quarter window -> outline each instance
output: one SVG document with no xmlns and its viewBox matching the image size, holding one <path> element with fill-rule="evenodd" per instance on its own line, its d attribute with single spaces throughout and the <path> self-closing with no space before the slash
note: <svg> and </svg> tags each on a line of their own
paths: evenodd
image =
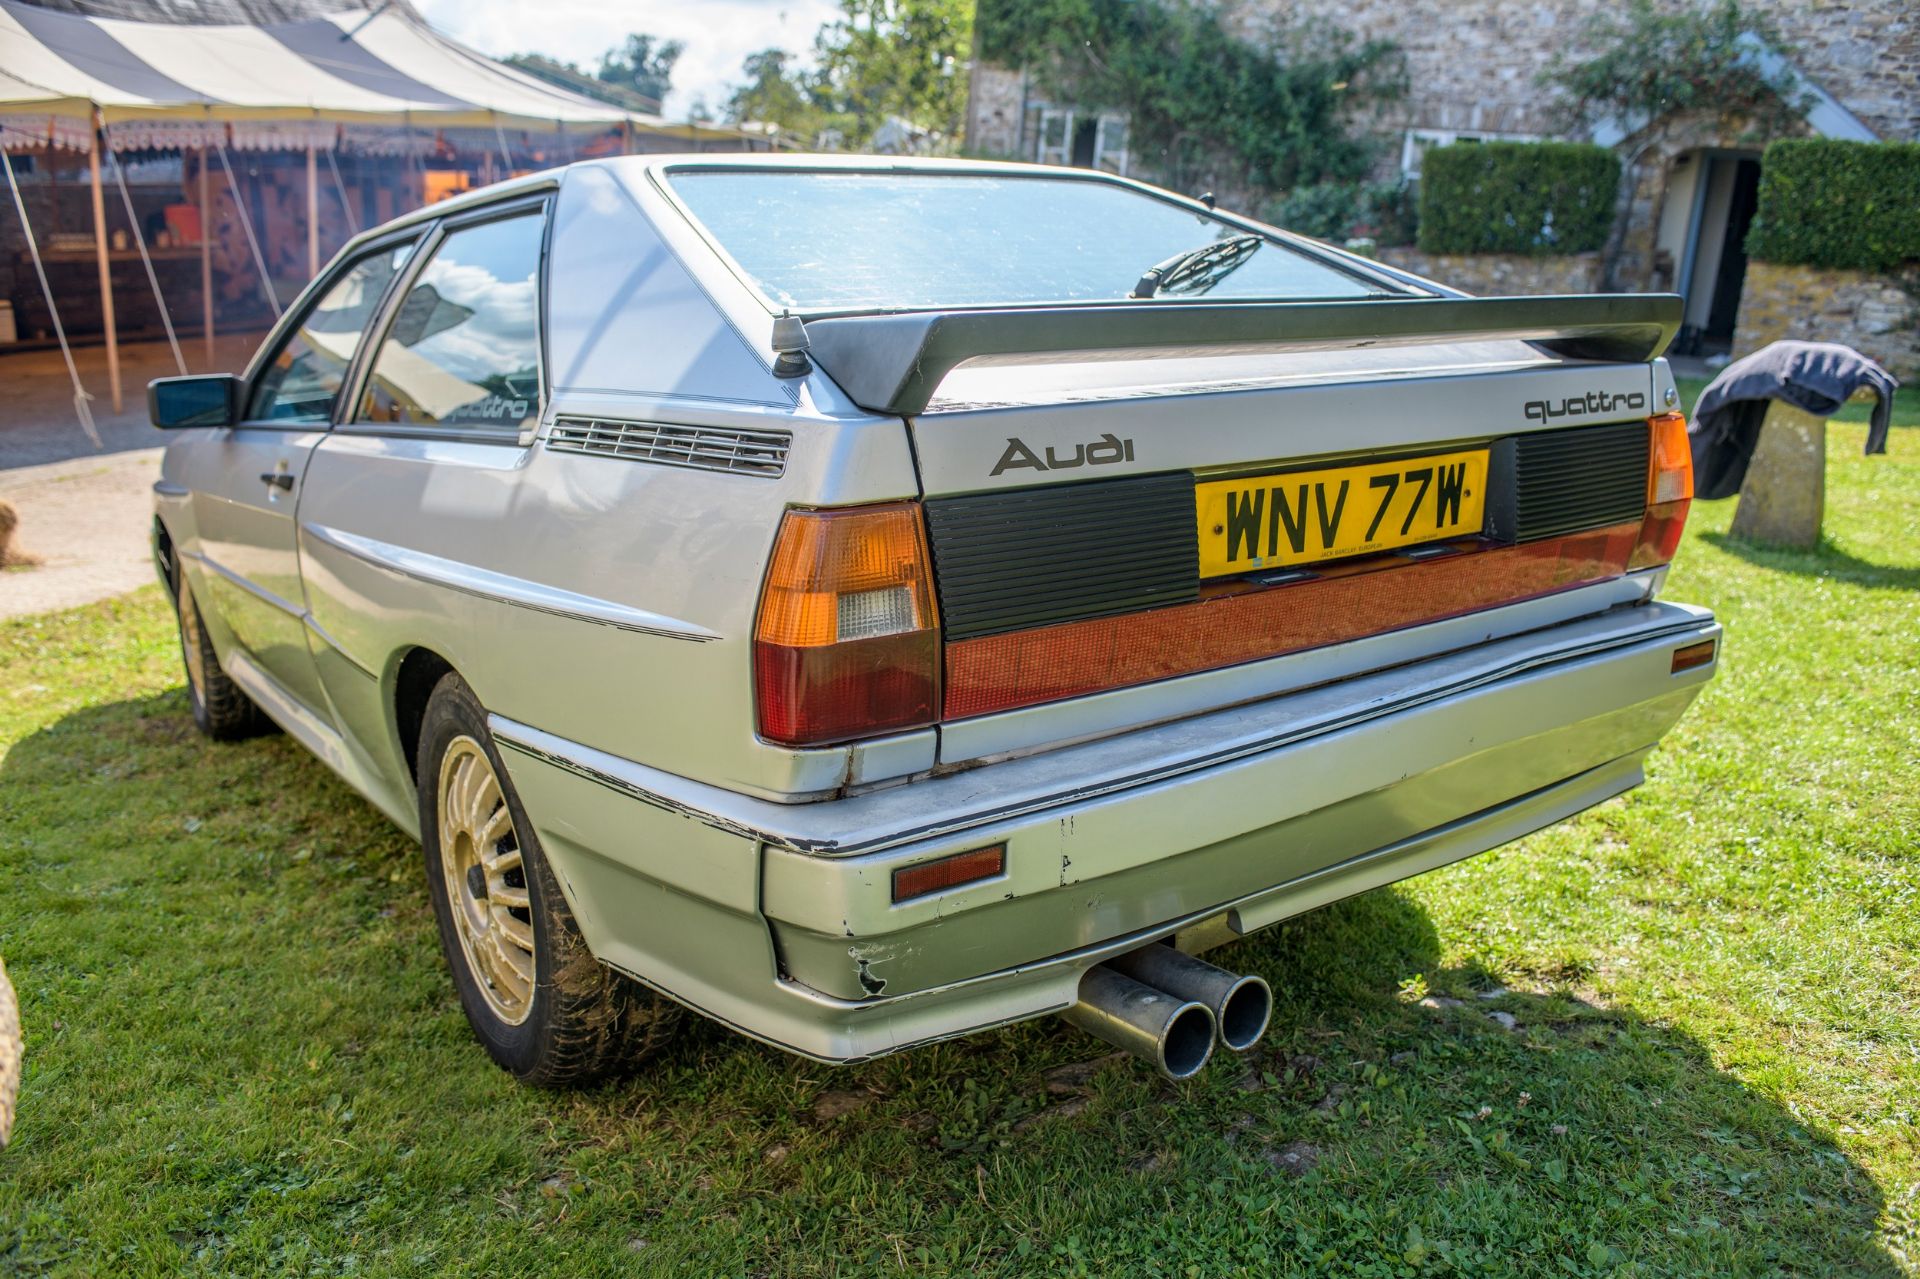
<svg viewBox="0 0 1920 1279">
<path fill-rule="evenodd" d="M 410 243 L 381 249 L 351 265 L 311 309 L 255 383 L 246 419 L 300 424 L 323 424 L 329 422 L 349 365 L 382 297 L 414 246 Z"/>
<path fill-rule="evenodd" d="M 427 262 L 397 310 L 376 357 L 357 418 L 362 423 L 424 426 L 513 433 L 537 420 L 539 409 L 537 298 L 544 214 L 538 212 L 476 224 L 449 232 Z"/>
</svg>

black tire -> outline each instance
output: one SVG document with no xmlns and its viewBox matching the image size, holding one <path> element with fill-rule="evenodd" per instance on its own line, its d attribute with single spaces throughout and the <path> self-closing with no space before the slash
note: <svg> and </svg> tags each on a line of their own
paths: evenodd
<svg viewBox="0 0 1920 1279">
<path fill-rule="evenodd" d="M 487 730 L 485 709 L 459 675 L 447 674 L 436 686 L 425 709 L 417 755 L 419 810 L 424 859 L 442 945 L 463 1008 L 474 1033 L 498 1065 L 526 1083 L 549 1087 L 590 1085 L 656 1053 L 667 1042 L 681 1009 L 595 959 L 584 941 Z M 483 753 L 499 795 L 465 807 L 492 813 L 485 825 L 495 824 L 502 803 L 511 826 L 503 835 L 474 839 L 470 833 L 447 833 L 456 820 L 442 822 L 443 782 L 458 787 L 461 775 L 448 779 L 447 770 L 478 769 L 473 747 Z M 511 927 L 511 938 L 497 932 L 488 940 L 503 947 L 531 932 L 532 981 L 517 988 L 522 973 L 493 967 L 504 979 L 495 983 L 475 965 L 486 965 L 487 941 L 475 936 Z M 489 845 L 496 860 L 484 866 L 477 848 Z M 518 866 L 496 874 L 493 867 L 516 859 Z M 443 852 L 443 840 L 452 840 L 454 853 Z M 500 919 L 502 910 L 522 927 Z M 464 863 L 464 875 L 449 869 Z"/>
<path fill-rule="evenodd" d="M 277 727 L 223 671 L 184 573 L 176 583 L 175 596 L 178 630 L 193 719 L 200 731 L 216 741 L 236 741 L 277 731 Z"/>
</svg>

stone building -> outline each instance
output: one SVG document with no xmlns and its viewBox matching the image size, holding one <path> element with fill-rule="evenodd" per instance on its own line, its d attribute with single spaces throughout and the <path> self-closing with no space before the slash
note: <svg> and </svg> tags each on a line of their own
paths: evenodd
<svg viewBox="0 0 1920 1279">
<path fill-rule="evenodd" d="M 1393 41 L 1405 59 L 1408 93 L 1368 122 L 1384 136 L 1383 165 L 1417 182 L 1422 153 L 1431 146 L 1466 140 L 1565 138 L 1555 94 L 1537 81 L 1557 53 L 1577 57 L 1589 18 L 1619 8 L 1612 0 L 1259 0 L 1226 0 L 1218 6 L 1222 22 L 1253 37 L 1276 22 L 1332 24 L 1358 36 Z M 1709 352 L 1734 346 L 1747 265 L 1741 243 L 1754 210 L 1764 138 L 1717 120 L 1678 117 L 1637 132 L 1602 125 L 1592 140 L 1615 146 L 1625 162 L 1632 201 L 1605 260 L 1493 264 L 1431 263 L 1410 252 L 1389 253 L 1410 267 L 1477 292 L 1504 291 L 1533 282 L 1542 291 L 1572 286 L 1679 291 L 1687 297 L 1685 348 Z M 1814 104 L 1803 123 L 1805 132 L 1859 140 L 1920 140 L 1920 6 L 1913 0 L 1744 0 L 1749 9 L 1768 15 L 1792 51 L 1788 59 L 1757 46 L 1755 56 L 1793 72 Z M 1059 101 L 1028 71 L 983 65 L 974 70 L 967 134 L 970 150 L 1042 162 L 1077 163 L 1154 178 L 1153 158 L 1127 146 L 1127 115 L 1108 104 Z M 1656 0 L 1674 7 L 1704 0 Z M 1475 274 L 1497 267 L 1504 279 Z"/>
</svg>

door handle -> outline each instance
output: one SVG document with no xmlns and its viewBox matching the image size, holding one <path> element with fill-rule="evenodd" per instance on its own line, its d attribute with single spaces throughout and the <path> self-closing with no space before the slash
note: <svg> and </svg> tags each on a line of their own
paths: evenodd
<svg viewBox="0 0 1920 1279">
<path fill-rule="evenodd" d="M 294 477 L 288 472 L 267 472 L 259 474 L 261 481 L 272 487 L 276 487 L 283 491 L 292 491 L 295 482 Z"/>
</svg>

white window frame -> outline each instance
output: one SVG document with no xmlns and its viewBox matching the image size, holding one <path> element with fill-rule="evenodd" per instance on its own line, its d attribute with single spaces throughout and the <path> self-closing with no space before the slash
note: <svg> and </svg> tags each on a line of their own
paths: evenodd
<svg viewBox="0 0 1920 1279">
<path fill-rule="evenodd" d="M 1461 142 L 1479 142 L 1500 141 L 1531 142 L 1543 140 L 1543 135 L 1482 130 L 1452 130 L 1413 128 L 1406 131 L 1403 142 L 1402 173 L 1410 181 L 1418 181 L 1421 174 L 1421 161 L 1426 151 L 1435 147 Z"/>
<path fill-rule="evenodd" d="M 1037 163 L 1065 166 L 1070 165 L 1076 124 L 1076 113 L 1073 108 L 1040 107 L 1035 143 L 1035 158 Z M 1052 146 L 1048 145 L 1049 125 L 1058 120 L 1062 126 L 1060 145 Z"/>
<path fill-rule="evenodd" d="M 1126 177 L 1130 156 L 1130 117 L 1126 114 L 1108 112 L 1098 116 L 1095 128 L 1095 141 L 1092 168 Z M 1109 146 L 1112 133 L 1117 133 L 1120 146 Z"/>
</svg>

